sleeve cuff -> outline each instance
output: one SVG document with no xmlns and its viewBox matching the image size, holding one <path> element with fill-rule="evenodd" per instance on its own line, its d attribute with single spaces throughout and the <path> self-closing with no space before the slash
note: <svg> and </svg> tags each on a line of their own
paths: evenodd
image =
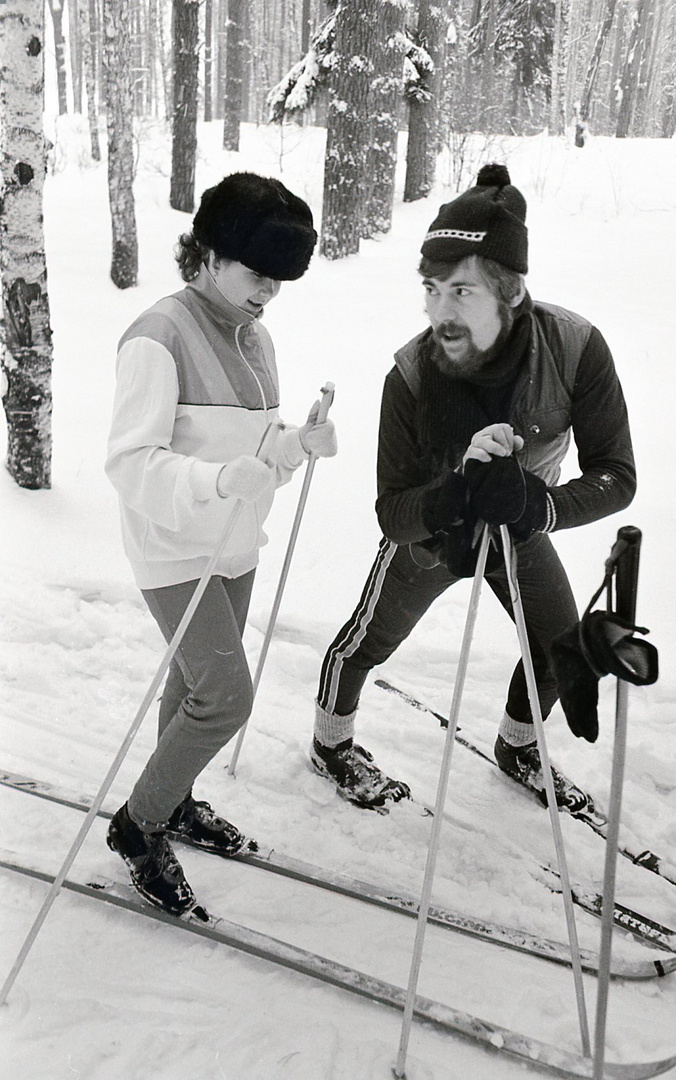
<svg viewBox="0 0 676 1080">
<path fill-rule="evenodd" d="M 196 501 L 201 502 L 207 501 L 218 494 L 217 483 L 220 473 L 224 467 L 222 463 L 215 463 L 196 460 L 192 464 L 189 476 L 189 483 L 192 494 Z"/>
</svg>

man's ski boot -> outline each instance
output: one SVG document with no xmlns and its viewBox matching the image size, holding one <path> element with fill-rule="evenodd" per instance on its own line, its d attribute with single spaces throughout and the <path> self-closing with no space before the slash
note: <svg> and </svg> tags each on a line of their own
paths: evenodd
<svg viewBox="0 0 676 1080">
<path fill-rule="evenodd" d="M 502 771 L 537 795 L 543 805 L 547 807 L 547 798 L 539 752 L 535 743 L 517 747 L 510 745 L 498 734 L 494 749 L 497 764 Z M 590 796 L 575 785 L 551 765 L 552 775 L 557 805 L 574 816 L 578 813 L 593 813 L 594 807 Z"/>
<path fill-rule="evenodd" d="M 390 778 L 375 765 L 373 755 L 350 739 L 333 748 L 322 745 L 315 737 L 310 752 L 311 763 L 318 774 L 334 782 L 340 795 L 361 808 L 371 809 L 383 814 L 388 812 L 387 801 L 397 802 L 411 796 L 410 789 L 405 783 Z"/>
<path fill-rule="evenodd" d="M 115 814 L 108 829 L 107 842 L 110 849 L 120 855 L 129 869 L 132 883 L 137 892 L 150 903 L 172 915 L 181 916 L 193 911 L 201 918 L 203 909 L 197 907 L 195 896 L 173 851 L 163 831 L 145 834 L 131 818 L 125 804 Z"/>
<path fill-rule="evenodd" d="M 235 826 L 216 814 L 206 801 L 196 801 L 189 795 L 176 809 L 171 816 L 168 823 L 168 830 L 170 834 L 187 841 L 193 846 L 226 857 L 231 857 L 242 852 L 258 852 L 258 843 L 242 834 Z"/>
</svg>

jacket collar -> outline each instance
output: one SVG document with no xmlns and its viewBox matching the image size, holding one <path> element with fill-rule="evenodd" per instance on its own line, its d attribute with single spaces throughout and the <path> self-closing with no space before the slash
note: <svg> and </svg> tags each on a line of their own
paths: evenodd
<svg viewBox="0 0 676 1080">
<path fill-rule="evenodd" d="M 215 322 L 233 326 L 248 325 L 254 322 L 257 317 L 231 302 L 218 287 L 209 273 L 206 266 L 202 265 L 196 278 L 187 284 L 186 289 L 196 294 Z"/>
</svg>

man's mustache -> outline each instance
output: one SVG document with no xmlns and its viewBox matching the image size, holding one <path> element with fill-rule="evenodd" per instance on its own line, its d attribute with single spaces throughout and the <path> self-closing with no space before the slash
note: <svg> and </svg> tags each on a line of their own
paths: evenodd
<svg viewBox="0 0 676 1080">
<path fill-rule="evenodd" d="M 457 324 L 451 320 L 446 320 L 434 327 L 433 334 L 436 338 L 441 338 L 445 336 L 454 337 L 467 336 L 468 332 L 467 328 L 461 325 Z"/>
</svg>

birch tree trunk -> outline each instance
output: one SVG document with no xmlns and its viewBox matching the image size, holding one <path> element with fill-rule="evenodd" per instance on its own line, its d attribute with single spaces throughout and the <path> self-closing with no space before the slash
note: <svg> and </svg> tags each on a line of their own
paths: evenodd
<svg viewBox="0 0 676 1080">
<path fill-rule="evenodd" d="M 407 163 L 404 194 L 404 202 L 414 201 L 427 196 L 431 190 L 435 181 L 437 157 L 439 149 L 439 121 L 443 73 L 446 53 L 446 42 L 450 15 L 448 2 L 434 3 L 430 0 L 420 0 L 418 18 L 418 36 L 421 44 L 427 51 L 435 67 L 425 83 L 424 90 L 430 94 L 429 99 L 424 101 L 412 99 L 410 103 L 407 151 Z"/>
<path fill-rule="evenodd" d="M 40 490 L 51 486 L 51 383 L 52 349 L 44 242 L 42 201 L 45 170 L 45 147 L 42 125 L 44 78 L 44 0 L 11 0 L 0 7 L 0 34 L 5 52 L 1 58 L 0 105 L 1 186 L 0 191 L 0 263 L 4 341 L 0 343 L 2 391 L 8 434 L 7 469 L 20 487 Z"/>
<path fill-rule="evenodd" d="M 126 0 L 103 0 L 104 63 L 106 83 L 108 143 L 108 182 L 112 229 L 111 279 L 118 288 L 136 286 L 138 267 L 138 248 L 133 187 L 134 162 L 133 157 L 133 125 L 131 75 L 131 52 L 129 10 Z"/>
<path fill-rule="evenodd" d="M 358 253 L 363 209 L 362 193 L 370 128 L 369 90 L 373 72 L 374 41 L 377 30 L 379 0 L 345 0 L 337 12 L 335 34 L 334 60 L 330 89 L 325 162 L 320 253 L 331 260 Z"/>
<path fill-rule="evenodd" d="M 198 24 L 199 6 L 197 0 L 173 0 L 174 83 L 173 88 L 174 109 L 172 131 L 172 167 L 170 189 L 170 205 L 173 209 L 190 213 L 195 209 L 195 174 L 197 139 L 197 108 L 198 86 Z"/>
</svg>

